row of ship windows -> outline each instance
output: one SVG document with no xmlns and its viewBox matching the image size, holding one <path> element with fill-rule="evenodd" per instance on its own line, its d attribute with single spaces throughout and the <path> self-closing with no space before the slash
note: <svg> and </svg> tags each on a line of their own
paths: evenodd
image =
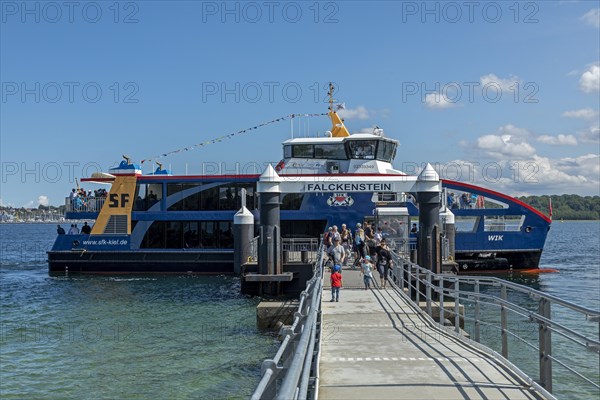
<svg viewBox="0 0 600 400">
<path fill-rule="evenodd" d="M 200 211 L 237 210 L 241 208 L 242 189 L 246 189 L 246 208 L 253 210 L 258 207 L 258 195 L 255 191 L 254 184 L 227 183 L 219 186 L 209 188 L 190 194 L 182 193 L 183 198 L 167 207 L 167 211 Z M 147 211 L 159 204 L 159 212 L 163 196 L 163 183 L 156 184 L 138 184 L 136 191 L 136 200 L 133 207 L 133 211 Z M 282 195 L 281 210 L 299 210 L 305 194 L 290 193 Z M 199 189 L 202 183 L 192 183 L 186 184 L 175 183 L 166 185 L 166 196 L 168 197 L 187 190 L 192 191 Z"/>
<path fill-rule="evenodd" d="M 203 248 L 210 249 L 233 249 L 233 221 L 154 221 L 148 229 L 141 243 L 139 248 L 170 249 L 199 249 Z M 303 237 L 317 237 L 325 228 L 326 220 L 316 220 L 314 221 L 281 221 L 282 236 Z M 137 221 L 132 221 L 132 230 L 137 226 Z"/>
<path fill-rule="evenodd" d="M 233 248 L 233 240 L 232 221 L 154 221 L 147 231 L 140 245 L 140 248 L 161 248 L 172 249 L 195 248 Z M 137 221 L 133 221 L 131 226 L 135 227 Z"/>
<path fill-rule="evenodd" d="M 352 140 L 345 143 L 331 144 L 297 144 L 284 146 L 284 158 L 288 159 L 293 157 L 298 158 L 331 159 L 337 160 L 356 159 L 376 159 L 388 162 L 391 162 L 395 156 L 397 144 L 382 140 Z"/>
</svg>

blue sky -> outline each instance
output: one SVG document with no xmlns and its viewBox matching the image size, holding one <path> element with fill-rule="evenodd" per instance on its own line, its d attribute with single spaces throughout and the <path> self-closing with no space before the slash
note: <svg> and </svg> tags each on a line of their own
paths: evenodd
<svg viewBox="0 0 600 400">
<path fill-rule="evenodd" d="M 137 161 L 244 129 L 288 114 L 326 112 L 325 87 L 330 80 L 337 83 L 336 99 L 345 103 L 346 124 L 352 133 L 381 126 L 386 135 L 402 142 L 394 166 L 411 172 L 429 161 L 445 176 L 489 187 L 511 194 L 599 194 L 600 1 L 506 2 L 373 2 L 351 1 L 325 2 L 194 2 L 190 1 L 86 2 L 1 2 L 0 63 L 1 203 L 7 205 L 62 204 L 76 177 L 111 167 L 125 153 Z M 218 164 L 226 171 L 250 171 L 256 165 L 281 159 L 281 142 L 291 136 L 288 120 L 218 143 L 162 159 L 179 174 L 213 172 Z M 321 133 L 330 128 L 327 118 L 295 120 L 295 131 Z"/>
</svg>

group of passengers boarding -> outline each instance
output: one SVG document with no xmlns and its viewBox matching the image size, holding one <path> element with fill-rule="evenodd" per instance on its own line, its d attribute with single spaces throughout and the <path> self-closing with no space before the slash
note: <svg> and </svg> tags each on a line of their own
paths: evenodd
<svg viewBox="0 0 600 400">
<path fill-rule="evenodd" d="M 392 253 L 388 246 L 387 241 L 383 236 L 381 228 L 375 229 L 375 225 L 366 224 L 363 230 L 362 224 L 358 223 L 353 236 L 344 223 L 342 227 L 342 231 L 338 232 L 337 226 L 330 227 L 324 236 L 324 244 L 327 248 L 327 252 L 333 265 L 330 279 L 332 290 L 332 297 L 331 302 L 339 302 L 339 290 L 342 286 L 342 266 L 346 266 L 350 253 L 350 243 L 352 243 L 356 256 L 356 262 L 352 265 L 353 270 L 359 265 L 366 291 L 370 289 L 373 281 L 373 271 L 378 270 L 382 289 L 386 289 L 390 271 L 393 267 Z"/>
</svg>

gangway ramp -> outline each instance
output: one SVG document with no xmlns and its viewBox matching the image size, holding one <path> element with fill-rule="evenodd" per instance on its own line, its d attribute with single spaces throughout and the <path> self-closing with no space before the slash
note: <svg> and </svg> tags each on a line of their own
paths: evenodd
<svg viewBox="0 0 600 400">
<path fill-rule="evenodd" d="M 362 279 L 358 271 L 343 270 L 344 283 L 339 302 L 330 302 L 331 296 L 327 280 L 329 274 L 325 273 L 325 285 L 322 296 L 322 327 L 318 398 L 323 399 L 541 399 L 546 398 L 515 371 L 491 354 L 437 327 L 396 288 L 363 290 Z"/>
</svg>

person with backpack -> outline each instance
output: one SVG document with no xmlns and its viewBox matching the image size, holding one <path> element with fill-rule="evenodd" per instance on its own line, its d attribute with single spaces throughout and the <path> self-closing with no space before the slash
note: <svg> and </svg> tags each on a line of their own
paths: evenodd
<svg viewBox="0 0 600 400">
<path fill-rule="evenodd" d="M 352 234 L 350 230 L 351 229 L 347 229 L 346 224 L 342 224 L 342 229 L 340 233 L 342 246 L 343 246 L 346 251 L 346 259 L 350 258 L 351 253 L 350 253 L 352 245 Z"/>
<path fill-rule="evenodd" d="M 354 242 L 357 262 L 364 258 L 365 256 L 365 237 L 364 232 L 360 223 L 357 223 L 355 232 L 354 237 Z"/>
<path fill-rule="evenodd" d="M 332 240 L 333 238 L 332 236 L 333 228 L 331 227 L 329 227 L 327 232 L 324 234 L 323 241 L 324 246 L 327 251 L 332 244 Z"/>
<path fill-rule="evenodd" d="M 377 257 L 377 269 L 380 275 L 380 279 L 382 288 L 386 290 L 386 285 L 389 276 L 389 272 L 393 265 L 392 255 L 385 238 L 382 238 L 380 245 L 376 247 Z"/>
</svg>

